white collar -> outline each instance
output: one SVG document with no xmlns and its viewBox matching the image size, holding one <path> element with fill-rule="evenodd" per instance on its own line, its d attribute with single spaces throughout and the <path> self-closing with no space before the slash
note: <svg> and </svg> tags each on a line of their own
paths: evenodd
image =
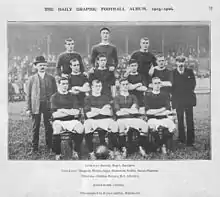
<svg viewBox="0 0 220 197">
<path fill-rule="evenodd" d="M 101 42 L 100 41 L 99 45 L 110 45 L 110 43 L 108 42 L 105 43 Z"/>
<path fill-rule="evenodd" d="M 178 68 L 177 70 L 179 74 L 184 74 L 185 70 L 185 69 L 182 71 L 181 72 Z"/>
<path fill-rule="evenodd" d="M 106 67 L 104 68 L 98 67 L 98 70 L 106 70 L 108 68 Z"/>
<path fill-rule="evenodd" d="M 134 72 L 136 73 L 130 73 L 130 75 L 138 75 L 138 72 Z"/>
<path fill-rule="evenodd" d="M 147 54 L 148 50 L 148 48 L 146 51 L 142 49 L 139 50 L 142 52 L 146 52 Z"/>
<path fill-rule="evenodd" d="M 125 97 L 129 96 L 129 92 L 120 92 L 120 96 L 121 95 Z"/>
<path fill-rule="evenodd" d="M 68 91 L 64 92 L 62 92 L 58 90 L 58 92 L 62 95 L 67 95 L 68 93 Z"/>
<path fill-rule="evenodd" d="M 97 97 L 101 96 L 101 92 L 99 95 L 96 95 L 92 93 L 92 96 Z"/>
<path fill-rule="evenodd" d="M 39 76 L 43 79 L 45 75 L 45 72 L 41 73 L 42 72 L 38 72 Z"/>
<path fill-rule="evenodd" d="M 74 53 L 76 51 L 73 50 L 71 51 L 66 51 L 66 53 Z"/>
<path fill-rule="evenodd" d="M 80 72 L 76 73 L 73 73 L 72 71 L 71 75 L 80 75 L 81 73 Z"/>
<path fill-rule="evenodd" d="M 163 68 L 161 68 L 157 66 L 158 67 L 154 67 L 158 70 L 163 70 L 167 67 L 164 66 Z"/>
<path fill-rule="evenodd" d="M 160 94 L 160 91 L 157 92 L 153 91 L 151 92 L 154 94 Z"/>
</svg>

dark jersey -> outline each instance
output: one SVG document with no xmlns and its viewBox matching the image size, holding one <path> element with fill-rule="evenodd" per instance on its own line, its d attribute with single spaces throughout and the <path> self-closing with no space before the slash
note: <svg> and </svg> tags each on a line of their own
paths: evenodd
<svg viewBox="0 0 220 197">
<path fill-rule="evenodd" d="M 75 86 L 79 86 L 82 87 L 86 82 L 87 84 L 88 80 L 86 76 L 82 74 L 76 75 L 72 75 L 71 73 L 69 81 L 69 87 L 70 89 Z M 77 95 L 76 96 L 79 102 L 79 106 L 82 108 L 84 106 L 84 102 L 85 94 L 84 92 L 81 92 Z"/>
<path fill-rule="evenodd" d="M 72 53 L 71 53 L 64 52 L 59 55 L 56 67 L 57 71 L 57 75 L 61 75 L 61 73 L 67 74 L 71 74 L 72 71 L 70 65 L 70 60 L 74 59 L 74 58 L 78 59 L 80 66 L 80 71 L 83 72 L 84 72 L 84 68 L 83 64 L 82 59 L 79 53 L 74 52 Z"/>
<path fill-rule="evenodd" d="M 157 77 L 161 79 L 161 81 L 170 81 L 172 84 L 173 79 L 172 81 L 172 76 L 173 76 L 171 71 L 166 68 L 162 70 L 158 70 L 156 69 L 155 68 L 154 73 L 152 77 L 152 78 L 155 77 Z M 171 93 L 171 87 L 162 87 L 161 90 L 162 92 Z"/>
<path fill-rule="evenodd" d="M 76 96 L 69 93 L 65 94 L 61 94 L 58 92 L 51 96 L 51 111 L 54 112 L 58 110 L 59 109 L 79 109 L 79 106 L 78 101 Z M 66 116 L 68 117 L 58 118 L 56 119 L 63 120 L 71 120 L 75 118 L 75 116 Z"/>
<path fill-rule="evenodd" d="M 153 109 L 159 109 L 163 107 L 167 108 L 165 109 L 170 109 L 170 100 L 167 94 L 162 92 L 158 93 L 160 94 L 155 94 L 152 92 L 148 92 L 145 97 L 145 106 L 146 110 Z"/>
<path fill-rule="evenodd" d="M 102 94 L 111 97 L 112 93 L 111 95 L 111 86 L 115 84 L 115 80 L 114 71 L 110 71 L 107 69 L 102 70 L 98 69 L 97 69 L 93 72 L 95 73 L 90 74 L 89 79 L 89 81 L 91 84 L 93 80 L 96 79 L 100 80 L 102 83 Z"/>
<path fill-rule="evenodd" d="M 138 105 L 141 107 L 145 106 L 144 105 L 144 101 L 143 103 L 144 97 L 144 93 L 142 91 L 134 90 L 130 90 L 129 93 L 136 96 L 136 97 L 138 101 Z M 139 73 L 135 75 L 131 75 L 131 73 L 128 77 L 128 82 L 132 84 L 141 83 L 144 85 L 144 81 L 142 76 Z"/>
<path fill-rule="evenodd" d="M 85 97 L 84 106 L 84 110 L 86 114 L 87 112 L 91 111 L 91 108 L 97 108 L 101 109 L 104 105 L 106 105 L 110 104 L 110 100 L 108 96 L 105 95 L 97 96 L 90 95 L 90 96 Z M 95 117 L 92 118 L 94 119 L 98 119 L 110 117 L 108 116 L 103 115 L 99 115 Z"/>
<path fill-rule="evenodd" d="M 105 54 L 107 58 L 107 67 L 111 66 L 115 66 L 115 68 L 118 64 L 118 61 L 117 50 L 115 46 L 111 44 L 106 45 L 100 44 L 98 44 L 92 47 L 91 62 L 91 63 L 94 67 L 96 60 L 97 56 L 100 54 Z"/>
<path fill-rule="evenodd" d="M 155 56 L 151 53 L 149 52 L 145 52 L 138 51 L 134 52 L 131 56 L 131 59 L 134 59 L 138 61 L 138 73 L 140 73 L 144 78 L 147 83 L 151 82 L 150 81 L 149 71 L 152 64 L 155 66 L 156 66 L 156 60 Z"/>
<path fill-rule="evenodd" d="M 135 95 L 130 95 L 130 94 L 127 96 L 119 95 L 114 98 L 114 109 L 116 112 L 120 110 L 122 108 L 131 108 L 134 103 L 138 108 L 138 101 Z M 128 118 L 135 117 L 135 115 L 129 114 L 128 115 L 120 116 L 120 118 Z"/>
</svg>

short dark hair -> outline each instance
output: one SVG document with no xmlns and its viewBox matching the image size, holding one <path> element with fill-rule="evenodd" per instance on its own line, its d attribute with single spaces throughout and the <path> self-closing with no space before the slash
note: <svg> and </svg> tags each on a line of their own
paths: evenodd
<svg viewBox="0 0 220 197">
<path fill-rule="evenodd" d="M 161 57 L 165 57 L 163 53 L 157 53 L 155 56 L 156 59 Z"/>
<path fill-rule="evenodd" d="M 65 44 L 69 42 L 73 42 L 75 41 L 71 38 L 67 38 L 66 40 L 65 38 Z"/>
<path fill-rule="evenodd" d="M 139 64 L 137 63 L 139 62 L 135 59 L 130 59 L 129 61 L 129 65 L 135 63 Z"/>
<path fill-rule="evenodd" d="M 91 82 L 91 86 L 95 83 L 103 83 L 98 79 L 93 79 Z"/>
<path fill-rule="evenodd" d="M 104 27 L 100 29 L 100 33 L 104 30 L 106 30 L 110 33 L 111 32 L 109 28 L 105 27 Z"/>
<path fill-rule="evenodd" d="M 67 77 L 60 77 L 57 79 L 57 83 L 60 84 L 61 82 L 62 81 L 67 80 L 69 84 L 69 81 Z"/>
<path fill-rule="evenodd" d="M 160 81 L 162 80 L 158 77 L 153 77 L 152 79 L 152 83 L 154 80 L 160 80 Z"/>
<path fill-rule="evenodd" d="M 149 38 L 147 37 L 142 37 L 140 40 L 140 41 L 145 40 L 149 40 Z"/>
<path fill-rule="evenodd" d="M 124 77 L 122 77 L 119 81 L 120 85 L 123 81 L 128 81 L 128 78 Z"/>
<path fill-rule="evenodd" d="M 186 61 L 186 57 L 184 56 L 177 56 L 175 60 L 177 61 L 175 62 L 185 62 Z"/>
<path fill-rule="evenodd" d="M 70 60 L 70 63 L 78 61 L 78 62 L 80 61 L 76 58 L 74 58 Z"/>
<path fill-rule="evenodd" d="M 107 56 L 103 53 L 102 53 L 97 56 L 97 60 L 98 60 L 102 57 L 105 57 L 107 60 Z"/>
</svg>

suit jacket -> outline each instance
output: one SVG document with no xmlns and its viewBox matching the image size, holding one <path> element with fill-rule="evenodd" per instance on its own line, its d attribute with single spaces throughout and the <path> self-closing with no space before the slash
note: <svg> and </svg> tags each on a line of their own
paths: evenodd
<svg viewBox="0 0 220 197">
<path fill-rule="evenodd" d="M 26 109 L 31 111 L 32 114 L 39 114 L 40 106 L 40 81 L 38 73 L 35 74 L 29 78 L 27 85 L 27 107 Z M 48 109 L 50 105 L 50 97 L 57 91 L 56 82 L 54 77 L 46 73 L 45 74 L 45 81 L 47 93 L 47 95 Z"/>
<path fill-rule="evenodd" d="M 194 92 L 196 84 L 195 76 L 192 69 L 185 68 L 184 73 L 181 75 L 176 68 L 173 72 L 173 76 L 172 93 L 172 105 L 174 109 L 178 107 L 189 107 L 196 106 L 196 95 Z"/>
</svg>

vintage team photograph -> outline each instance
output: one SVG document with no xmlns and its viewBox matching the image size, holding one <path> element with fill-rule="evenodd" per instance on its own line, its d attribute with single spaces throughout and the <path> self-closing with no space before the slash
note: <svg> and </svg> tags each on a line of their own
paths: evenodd
<svg viewBox="0 0 220 197">
<path fill-rule="evenodd" d="M 160 160 L 211 160 L 211 54 L 210 23 L 206 22 L 39 22 L 7 22 L 8 72 L 8 160 L 73 160 L 124 160 L 143 161 Z"/>
</svg>

